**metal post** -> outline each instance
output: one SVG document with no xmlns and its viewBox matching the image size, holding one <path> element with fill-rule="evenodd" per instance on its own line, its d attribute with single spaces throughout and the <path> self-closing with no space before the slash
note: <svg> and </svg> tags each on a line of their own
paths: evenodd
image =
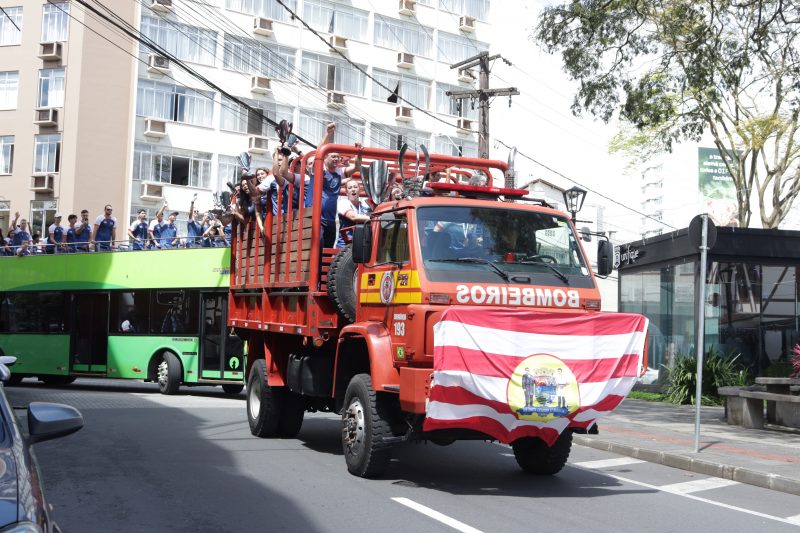
<svg viewBox="0 0 800 533">
<path fill-rule="evenodd" d="M 700 440 L 700 421 L 702 397 L 702 375 L 704 352 L 705 306 L 705 293 L 708 244 L 707 246 L 708 234 L 708 218 L 707 214 L 702 214 L 702 226 L 700 252 L 700 262 L 699 277 L 700 285 L 698 293 L 696 346 L 697 368 L 696 376 L 697 380 L 695 402 L 695 422 L 694 445 L 694 452 L 699 454 Z"/>
</svg>

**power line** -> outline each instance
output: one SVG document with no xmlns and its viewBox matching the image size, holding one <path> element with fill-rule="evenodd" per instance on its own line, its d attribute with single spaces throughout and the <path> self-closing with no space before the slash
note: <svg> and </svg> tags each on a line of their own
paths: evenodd
<svg viewBox="0 0 800 533">
<path fill-rule="evenodd" d="M 2 12 L 15 28 L 20 32 L 22 31 L 21 29 L 10 16 L 1 5 L 0 7 L 0 12 Z"/>
<path fill-rule="evenodd" d="M 674 230 L 679 229 L 673 226 L 635 209 L 609 197 L 575 180 L 518 150 L 517 149 L 517 154 L 544 168 L 549 171 L 585 189 L 609 201 L 644 217 L 655 221 Z M 499 139 L 495 140 L 508 149 L 513 148 Z"/>
<path fill-rule="evenodd" d="M 321 34 L 301 18 L 281 0 L 274 0 L 290 13 L 293 18 L 297 20 L 307 29 L 311 32 L 347 62 L 370 79 L 380 87 L 386 90 L 392 95 L 394 91 L 376 79 L 360 66 L 353 62 L 337 49 L 332 47 Z M 451 127 L 455 128 L 456 126 L 420 107 L 398 94 L 398 99 L 408 104 L 413 108 L 429 116 L 435 120 L 443 123 Z"/>
</svg>

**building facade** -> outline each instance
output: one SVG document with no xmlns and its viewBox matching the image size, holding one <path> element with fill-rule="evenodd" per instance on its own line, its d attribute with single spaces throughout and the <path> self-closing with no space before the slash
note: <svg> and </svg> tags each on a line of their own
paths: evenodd
<svg viewBox="0 0 800 533">
<path fill-rule="evenodd" d="M 125 184 L 131 158 L 132 135 L 131 125 L 135 79 L 132 54 L 136 54 L 136 46 L 71 3 L 50 3 L 43 1 L 0 0 L 0 110 L 0 228 L 5 232 L 16 212 L 31 221 L 33 231 L 44 235 L 56 211 L 63 211 L 65 224 L 67 214 L 88 208 L 93 215 L 101 213 L 104 204 L 109 203 L 125 213 L 128 201 Z M 124 20 L 134 21 L 138 10 L 134 3 L 124 2 L 114 8 Z"/>
<path fill-rule="evenodd" d="M 450 65 L 487 49 L 489 0 L 352 1 L 286 0 L 288 10 L 273 0 L 147 0 L 109 4 L 114 12 L 91 13 L 80 1 L 51 4 L 42 0 L 0 0 L 7 15 L 0 14 L 0 144 L 0 226 L 19 211 L 46 226 L 55 211 L 74 212 L 88 207 L 94 217 L 109 202 L 123 221 L 142 208 L 152 217 L 165 203 L 184 220 L 195 193 L 200 210 L 213 208 L 215 197 L 238 173 L 237 153 L 248 150 L 258 165 L 271 166 L 271 152 L 278 143 L 273 123 L 284 119 L 294 124 L 294 132 L 310 143 L 318 144 L 329 121 L 338 124 L 334 142 L 392 148 L 425 144 L 433 152 L 477 156 L 477 107 L 466 100 L 462 106 L 445 94 L 448 90 L 474 87 L 477 74 L 451 69 Z M 56 121 L 34 124 L 41 111 Z M 60 50 L 60 58 L 40 56 L 52 48 Z"/>
</svg>

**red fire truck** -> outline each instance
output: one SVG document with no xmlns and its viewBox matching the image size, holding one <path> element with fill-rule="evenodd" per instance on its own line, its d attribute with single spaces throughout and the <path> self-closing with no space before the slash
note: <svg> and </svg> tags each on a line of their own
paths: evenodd
<svg viewBox="0 0 800 533">
<path fill-rule="evenodd" d="M 325 156 L 335 152 L 348 161 L 360 154 L 369 174 L 361 180 L 375 204 L 369 223 L 354 226 L 352 243 L 341 249 L 320 248 L 322 180 L 312 180 L 308 192 L 303 179 L 295 179 L 300 199 L 310 194 L 312 208 L 292 205 L 293 190 L 283 198 L 274 216 L 268 208 L 262 235 L 253 221 L 234 226 L 228 324 L 247 342 L 247 415 L 253 436 L 291 438 L 299 433 L 305 412 L 325 411 L 342 414 L 342 443 L 348 471 L 362 477 L 378 476 L 388 465 L 392 447 L 403 442 L 418 439 L 445 445 L 459 439 L 490 439 L 485 433 L 457 429 L 426 432 L 423 427 L 431 385 L 434 347 L 433 329 L 446 309 L 456 306 L 488 306 L 508 309 L 533 308 L 555 312 L 592 313 L 600 310 L 600 292 L 569 215 L 550 208 L 545 202 L 523 198 L 526 191 L 490 186 L 509 169 L 505 162 L 431 154 L 425 166 L 422 154 L 406 154 L 405 160 L 398 151 L 330 144 L 317 149 L 312 175 L 322 176 Z M 513 445 L 518 462 L 527 472 L 555 474 L 566 462 L 571 443 L 571 430 L 553 446 Z M 599 275 L 611 271 L 611 247 L 602 239 L 598 247 Z M 392 184 L 405 186 L 402 199 L 387 199 L 390 175 Z M 307 155 L 296 167 L 306 169 Z"/>
</svg>

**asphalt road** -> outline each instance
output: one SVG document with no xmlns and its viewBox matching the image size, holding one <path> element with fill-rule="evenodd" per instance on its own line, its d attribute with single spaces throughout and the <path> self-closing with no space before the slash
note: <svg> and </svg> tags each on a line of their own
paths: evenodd
<svg viewBox="0 0 800 533">
<path fill-rule="evenodd" d="M 319 414 L 308 415 L 298 439 L 268 440 L 251 437 L 246 421 L 244 394 L 231 398 L 214 388 L 188 389 L 174 397 L 159 396 L 154 385 L 123 382 L 80 380 L 65 388 L 50 388 L 31 382 L 6 390 L 13 405 L 22 406 L 31 401 L 57 401 L 80 408 L 87 424 L 79 433 L 35 446 L 55 518 L 66 532 L 233 532 L 262 531 L 322 532 L 431 531 L 499 532 L 576 531 L 620 532 L 705 531 L 800 531 L 800 503 L 800 497 L 682 471 L 574 445 L 569 465 L 557 476 L 545 478 L 528 477 L 520 472 L 508 447 L 492 443 L 464 442 L 445 447 L 421 444 L 400 448 L 385 479 L 361 480 L 348 474 L 340 450 L 338 416 Z"/>
</svg>

